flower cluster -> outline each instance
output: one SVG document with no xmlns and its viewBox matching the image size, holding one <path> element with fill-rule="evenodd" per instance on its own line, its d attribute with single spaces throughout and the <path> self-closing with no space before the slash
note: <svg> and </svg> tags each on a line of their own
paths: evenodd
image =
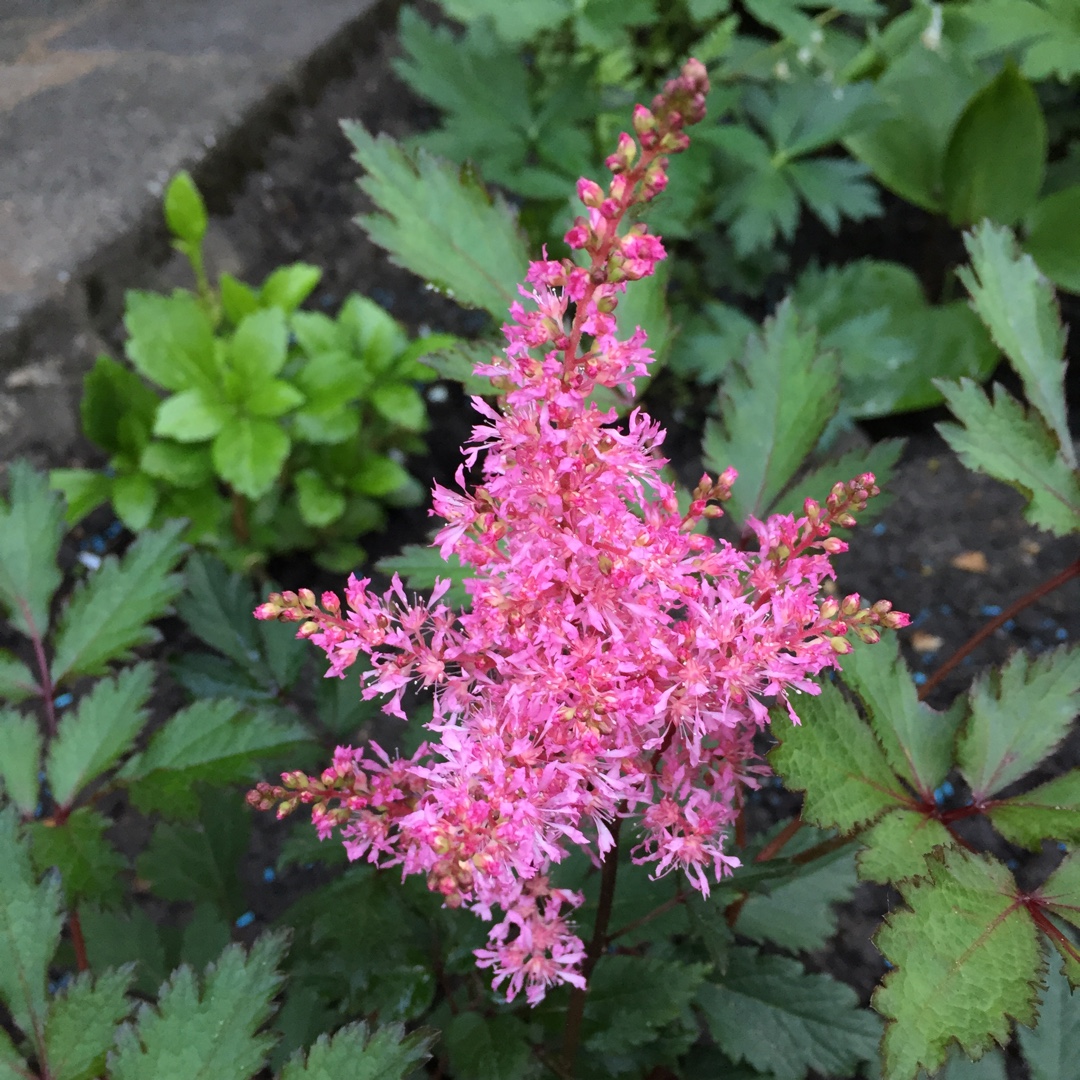
<svg viewBox="0 0 1080 1080">
<path fill-rule="evenodd" d="M 335 677 L 367 654 L 363 696 L 390 695 L 385 711 L 401 717 L 406 688 L 426 687 L 434 698 L 431 740 L 409 759 L 391 758 L 378 747 L 341 749 L 321 777 L 285 773 L 281 787 L 261 783 L 248 797 L 254 805 L 284 814 L 308 804 L 321 837 L 339 831 L 351 858 L 422 874 L 450 907 L 464 905 L 495 924 L 478 958 L 512 997 L 522 989 L 534 1003 L 555 983 L 582 985 L 583 946 L 568 916 L 582 897 L 550 884 L 551 869 L 577 844 L 601 860 L 613 848 L 612 821 L 634 815 L 641 825 L 634 857 L 662 874 L 680 868 L 701 892 L 738 862 L 724 848 L 743 786 L 757 782 L 753 735 L 768 722 L 769 704 L 817 691 L 812 679 L 849 649 L 850 631 L 868 640 L 907 621 L 885 601 L 866 608 L 857 597 L 818 600 L 842 541 L 830 535 L 833 525 L 848 526 L 876 489 L 870 473 L 836 486 L 823 506 L 808 500 L 804 514 L 750 522 L 757 545 L 742 551 L 696 528 L 719 513 L 736 475 L 702 478 L 685 513 L 661 473 L 661 427 L 636 409 L 623 423 L 589 399 L 598 386 L 632 389 L 652 358 L 641 329 L 620 340 L 613 312 L 626 283 L 652 274 L 664 248 L 641 224 L 620 228 L 631 206 L 651 200 L 666 184 L 666 156 L 687 147 L 685 127 L 702 119 L 707 82 L 703 65 L 691 60 L 652 104 L 633 113 L 636 138 L 624 133 L 607 164 L 614 175 L 606 192 L 587 179 L 577 185 L 586 210 L 565 236 L 583 258 L 535 261 L 510 315 L 504 354 L 479 367 L 502 393 L 501 409 L 474 398 L 481 420 L 464 455 L 470 468 L 482 457 L 482 483 L 470 491 L 459 469 L 459 491 L 435 487 L 434 508 L 446 523 L 434 543 L 472 569 L 470 610 L 456 613 L 440 602 L 448 584 L 440 583 L 427 603 L 408 598 L 397 577 L 383 596 L 371 593 L 368 579 L 349 578 L 344 609 L 336 594 L 276 593 L 255 615 L 302 622 L 299 633 L 324 649 Z"/>
</svg>

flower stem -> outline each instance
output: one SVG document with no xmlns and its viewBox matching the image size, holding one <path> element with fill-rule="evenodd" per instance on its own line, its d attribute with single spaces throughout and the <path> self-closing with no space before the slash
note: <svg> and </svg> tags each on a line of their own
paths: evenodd
<svg viewBox="0 0 1080 1080">
<path fill-rule="evenodd" d="M 1027 607 L 1065 584 L 1074 577 L 1080 575 L 1080 558 L 1025 594 L 980 629 L 930 676 L 920 689 L 918 695 L 920 700 L 925 700 L 937 685 L 962 661 L 1000 627 Z"/>
<path fill-rule="evenodd" d="M 616 817 L 611 828 L 613 846 L 607 853 L 601 865 L 601 884 L 593 935 L 587 949 L 581 972 L 587 983 L 595 966 L 608 942 L 607 928 L 612 912 L 618 866 L 621 817 Z M 574 988 L 571 993 L 564 1033 L 563 1054 L 563 1067 L 567 1076 L 573 1076 L 574 1065 L 581 1039 L 581 1029 L 588 989 L 587 985 L 584 989 Z"/>
</svg>

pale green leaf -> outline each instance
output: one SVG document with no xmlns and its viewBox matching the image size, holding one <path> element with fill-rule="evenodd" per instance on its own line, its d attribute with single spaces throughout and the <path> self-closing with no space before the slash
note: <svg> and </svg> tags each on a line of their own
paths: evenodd
<svg viewBox="0 0 1080 1080">
<path fill-rule="evenodd" d="M 977 803 L 1015 782 L 1036 767 L 1065 737 L 1080 707 L 1080 648 L 1060 649 L 1033 659 L 1018 651 L 1003 668 L 980 678 L 970 692 L 970 713 L 958 739 L 957 761 Z"/>
<path fill-rule="evenodd" d="M 512 211 L 500 197 L 492 198 L 472 176 L 419 150 L 414 162 L 389 136 L 373 137 L 358 124 L 343 125 L 365 173 L 359 184 L 379 209 L 358 219 L 374 242 L 389 251 L 394 262 L 413 271 L 465 306 L 482 307 L 501 320 L 517 297 L 516 284 L 524 278 L 528 257 Z"/>
<path fill-rule="evenodd" d="M 371 402 L 377 412 L 393 424 L 410 431 L 423 431 L 427 426 L 427 412 L 425 403 L 419 392 L 411 385 L 399 382 L 389 382 L 376 386 L 371 393 Z"/>
<path fill-rule="evenodd" d="M 1064 357 L 1065 336 L 1052 288 L 1042 279 L 1032 258 L 1020 252 L 1010 230 L 986 222 L 964 237 L 973 267 L 960 269 L 959 275 L 971 294 L 974 308 L 1022 379 L 1027 399 L 1040 413 L 1055 436 L 1065 461 L 1074 468 L 1077 464 L 1067 421 L 1064 391 L 1065 362 Z"/>
<path fill-rule="evenodd" d="M 156 1006 L 142 1005 L 134 1023 L 119 1029 L 117 1050 L 109 1056 L 110 1080 L 247 1080 L 261 1068 L 275 1039 L 268 1033 L 256 1034 L 272 1013 L 272 1001 L 282 982 L 277 970 L 285 950 L 284 937 L 270 934 L 256 942 L 248 955 L 239 945 L 230 945 L 199 980 L 188 966 L 178 969 L 163 988 Z"/>
<path fill-rule="evenodd" d="M 52 795 L 60 807 L 69 807 L 85 785 L 103 774 L 130 748 L 147 719 L 145 707 L 153 685 L 154 671 L 151 664 L 140 664 L 124 670 L 114 679 L 106 679 L 97 683 L 90 694 L 81 700 L 76 711 L 67 713 L 60 719 L 56 738 L 51 741 L 46 768 L 46 772 Z"/>
<path fill-rule="evenodd" d="M 267 278 L 260 289 L 259 300 L 263 307 L 279 309 L 287 314 L 291 314 L 315 289 L 322 277 L 322 270 L 313 264 L 297 263 L 277 268 Z M 271 339 L 275 348 L 277 339 Z"/>
<path fill-rule="evenodd" d="M 256 386 L 244 401 L 244 408 L 251 416 L 270 418 L 277 418 L 305 403 L 304 395 L 291 384 L 281 379 L 272 379 Z"/>
<path fill-rule="evenodd" d="M 117 516 L 130 531 L 138 533 L 147 527 L 152 519 L 159 500 L 159 494 L 157 486 L 151 477 L 140 472 L 117 476 L 112 485 L 112 498 L 113 508 Z"/>
<path fill-rule="evenodd" d="M 925 873 L 927 856 L 936 848 L 953 846 L 955 841 L 941 821 L 920 810 L 897 808 L 883 817 L 859 838 L 866 847 L 858 853 L 857 864 L 860 878 L 882 884 L 899 881 Z"/>
<path fill-rule="evenodd" d="M 0 810 L 0 999 L 7 1007 L 18 1026 L 39 1046 L 44 1033 L 47 1005 L 46 987 L 48 968 L 59 941 L 61 924 L 59 883 L 52 879 L 36 884 L 31 867 L 28 845 L 19 835 L 18 817 L 13 807 Z"/>
<path fill-rule="evenodd" d="M 840 400 L 836 356 L 818 353 L 815 332 L 801 328 L 792 303 L 785 301 L 765 326 L 762 337 L 752 339 L 738 373 L 731 373 L 725 381 L 720 420 L 707 423 L 702 449 L 707 467 L 719 471 L 734 465 L 740 476 L 725 511 L 742 525 L 750 515 L 762 519 L 817 442 Z"/>
<path fill-rule="evenodd" d="M 366 1024 L 360 1022 L 344 1026 L 332 1036 L 321 1035 L 305 1055 L 297 1054 L 282 1069 L 279 1080 L 403 1080 L 414 1073 L 430 1056 L 429 1049 L 436 1036 L 430 1029 L 421 1029 L 407 1035 L 401 1024 L 382 1025 L 369 1034 Z"/>
<path fill-rule="evenodd" d="M 893 912 L 875 939 L 880 950 L 894 966 L 873 998 L 875 1007 L 888 1021 L 883 1046 L 885 1080 L 909 1080 L 921 1066 L 933 1072 L 942 1065 L 952 1038 L 970 1055 L 979 1055 L 996 1043 L 1003 1045 L 1009 1040 L 1011 1019 L 1029 1024 L 1034 1021 L 1038 978 L 1042 963 L 1038 931 L 1016 894 L 1016 887 L 1006 867 L 994 860 L 952 848 L 927 859 L 928 875 L 898 885 L 909 910 Z"/>
<path fill-rule="evenodd" d="M 1052 875 L 1038 890 L 1038 894 L 1046 904 L 1048 910 L 1075 926 L 1080 926 L 1080 854 L 1071 851 L 1062 861 Z"/>
<path fill-rule="evenodd" d="M 856 644 L 853 652 L 842 659 L 843 680 L 859 696 L 866 708 L 874 732 L 881 744 L 891 767 L 925 798 L 930 798 L 949 772 L 953 761 L 953 744 L 960 713 L 939 713 L 919 701 L 915 684 L 899 652 L 898 642 L 894 635 L 887 635 L 874 645 Z"/>
<path fill-rule="evenodd" d="M 771 730 L 781 744 L 770 752 L 770 762 L 789 787 L 806 792 L 803 819 L 823 827 L 835 827 L 845 834 L 868 824 L 893 807 L 905 805 L 908 798 L 871 730 L 834 685 L 825 683 L 819 696 L 802 695 L 796 703 L 801 724 L 794 727 L 783 710 L 775 710 Z"/>
<path fill-rule="evenodd" d="M 133 972 L 130 966 L 117 971 L 107 971 L 93 980 L 89 973 L 82 973 L 53 1000 L 46 1023 L 45 1041 L 48 1075 L 54 1080 L 85 1080 L 102 1075 L 107 1051 L 112 1048 L 116 1026 L 129 1015 L 132 1005 L 127 995 Z"/>
<path fill-rule="evenodd" d="M 62 578 L 56 564 L 63 526 L 63 507 L 57 494 L 49 490 L 47 477 L 34 470 L 27 461 L 19 460 L 9 466 L 9 493 L 6 501 L 0 496 L 0 604 L 7 613 L 14 628 L 27 635 L 43 638 L 48 631 L 50 602 Z"/>
<path fill-rule="evenodd" d="M 112 481 L 106 474 L 85 469 L 52 469 L 49 474 L 49 485 L 51 489 L 60 493 L 66 506 L 65 521 L 70 525 L 79 522 L 93 510 L 109 500 L 112 492 Z"/>
<path fill-rule="evenodd" d="M 228 345 L 228 354 L 231 366 L 231 375 L 236 377 L 240 391 L 240 400 L 244 400 L 253 389 L 277 375 L 283 366 L 287 355 L 288 333 L 284 312 L 275 306 L 244 316 Z"/>
<path fill-rule="evenodd" d="M 23 815 L 32 815 L 39 801 L 39 783 L 38 776 L 42 746 L 42 735 L 36 718 L 7 709 L 0 711 L 0 788 Z"/>
<path fill-rule="evenodd" d="M 181 171 L 174 176 L 166 188 L 163 207 L 166 222 L 172 234 L 190 245 L 200 244 L 206 232 L 208 224 L 208 216 L 205 204 L 190 174 L 186 171 Z"/>
<path fill-rule="evenodd" d="M 213 443 L 212 456 L 218 475 L 239 493 L 252 499 L 259 499 L 268 492 L 279 478 L 290 450 L 290 440 L 279 424 L 272 420 L 245 416 L 232 419 L 222 430 Z"/>
<path fill-rule="evenodd" d="M 1060 451 L 1059 445 L 1038 414 L 1026 411 L 1000 384 L 996 384 L 992 403 L 972 381 L 964 379 L 958 384 L 938 383 L 948 405 L 961 424 L 944 423 L 937 425 L 938 431 L 967 467 L 990 475 L 1016 488 L 1029 500 L 1023 514 L 1033 525 L 1059 535 L 1067 535 L 1080 529 L 1080 479 Z"/>
<path fill-rule="evenodd" d="M 153 435 L 173 439 L 181 443 L 198 443 L 214 438 L 224 427 L 232 415 L 232 409 L 222 400 L 220 391 L 192 388 L 175 394 L 163 401 L 158 409 L 153 428 Z"/>
<path fill-rule="evenodd" d="M 408 347 L 408 336 L 404 328 L 379 304 L 367 297 L 354 293 L 347 298 L 339 313 L 338 322 L 350 340 L 352 351 L 363 360 L 367 369 L 377 372 L 385 372 L 391 368 L 396 357 Z"/>
<path fill-rule="evenodd" d="M 125 350 L 128 357 L 143 376 L 164 389 L 176 392 L 199 387 L 212 394 L 217 384 L 218 366 L 215 354 L 214 332 L 209 316 L 194 296 L 179 290 L 171 296 L 130 290 L 126 295 L 125 326 L 129 335 Z"/>
<path fill-rule="evenodd" d="M 294 479 L 297 492 L 297 503 L 304 523 L 315 528 L 322 528 L 330 525 L 341 517 L 346 508 L 346 500 L 344 494 L 330 486 L 322 475 L 313 469 L 305 469 L 297 473 Z"/>
<path fill-rule="evenodd" d="M 778 1080 L 802 1080 L 810 1068 L 827 1075 L 850 1076 L 858 1063 L 875 1057 L 881 1024 L 871 1012 L 860 1008 L 853 989 L 825 975 L 808 973 L 793 959 L 777 955 L 762 955 L 749 948 L 733 948 L 729 966 L 721 981 L 705 983 L 696 996 L 712 1035 L 722 1050 L 736 1061 L 744 1061 Z"/>
<path fill-rule="evenodd" d="M 187 489 L 195 488 L 210 481 L 213 476 L 213 468 L 208 447 L 180 443 L 172 441 L 154 440 L 145 447 L 139 460 L 140 468 L 146 473 L 171 485 Z"/>
<path fill-rule="evenodd" d="M 1080 845 L 1080 770 L 1072 770 L 1029 791 L 1003 800 L 993 800 L 984 812 L 1002 836 L 1013 843 L 1039 851 L 1047 838 L 1073 845 Z"/>
<path fill-rule="evenodd" d="M 111 556 L 106 558 L 98 570 L 78 587 L 63 610 L 56 639 L 51 674 L 54 684 L 71 675 L 94 675 L 106 672 L 108 662 L 125 658 L 133 647 L 157 640 L 157 632 L 148 623 L 164 614 L 182 587 L 182 576 L 171 572 L 184 552 L 184 546 L 177 540 L 184 527 L 184 522 L 176 522 L 138 537 L 120 561 Z"/>
</svg>

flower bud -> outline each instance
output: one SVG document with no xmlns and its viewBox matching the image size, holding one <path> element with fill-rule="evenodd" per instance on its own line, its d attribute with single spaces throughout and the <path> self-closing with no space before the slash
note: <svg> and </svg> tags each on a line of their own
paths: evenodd
<svg viewBox="0 0 1080 1080">
<path fill-rule="evenodd" d="M 857 593 L 853 593 L 844 597 L 840 605 L 840 609 L 843 614 L 848 617 L 852 616 L 858 613 L 861 605 L 861 596 Z"/>
<path fill-rule="evenodd" d="M 845 637 L 839 636 L 833 636 L 828 639 L 831 647 L 837 655 L 845 655 L 850 654 L 853 648 L 851 644 Z"/>
</svg>

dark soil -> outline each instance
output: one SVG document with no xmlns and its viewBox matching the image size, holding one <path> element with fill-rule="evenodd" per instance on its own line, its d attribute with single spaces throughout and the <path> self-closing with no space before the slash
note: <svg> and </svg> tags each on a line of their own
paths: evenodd
<svg viewBox="0 0 1080 1080">
<path fill-rule="evenodd" d="M 392 74 L 393 37 L 384 31 L 352 74 L 330 85 L 318 102 L 292 116 L 290 130 L 276 136 L 266 151 L 266 168 L 251 175 L 226 211 L 213 221 L 208 253 L 214 266 L 257 282 L 281 263 L 300 259 L 325 269 L 314 303 L 334 312 L 348 293 L 356 290 L 374 298 L 415 331 L 427 327 L 471 335 L 483 322 L 426 289 L 413 276 L 391 265 L 351 219 L 366 208 L 355 181 L 359 173 L 337 124 L 341 118 L 360 119 L 369 129 L 404 136 L 433 119 Z M 1074 543 L 1056 540 L 1028 526 L 1021 517 L 1022 499 L 1010 489 L 962 469 L 923 415 L 892 422 L 911 438 L 889 493 L 891 502 L 877 522 L 854 535 L 851 552 L 838 560 L 841 591 L 857 591 L 871 599 L 885 597 L 913 615 L 913 627 L 902 635 L 907 658 L 917 672 L 929 673 L 993 615 L 1070 563 L 1077 555 Z M 1076 580 L 1027 609 L 958 667 L 932 696 L 933 704 L 944 705 L 990 664 L 1002 662 L 1017 647 L 1037 653 L 1080 637 L 1080 580 Z M 856 987 L 865 1001 L 885 968 L 871 940 L 890 895 L 879 889 L 865 889 L 844 909 L 840 934 L 821 964 Z M 457 462 L 456 448 L 467 435 L 472 420 L 458 391 L 436 384 L 432 407 L 431 457 L 417 468 L 447 483 Z M 420 539 L 428 520 L 422 511 L 396 517 L 392 530 L 371 549 L 379 555 Z M 284 881 L 267 890 L 260 879 L 253 884 L 253 899 L 260 917 L 279 909 L 287 891 Z M 756 814 L 763 826 L 792 809 L 792 797 L 771 791 L 760 799 Z M 1056 763 L 1062 769 L 1080 764 L 1080 742 L 1074 739 L 1059 753 Z M 163 271 L 162 279 L 187 284 L 174 264 Z M 693 445 L 697 438 L 681 439 L 672 431 L 672 444 Z M 666 420 L 664 403 L 645 401 Z M 283 581 L 289 587 L 312 584 L 311 579 Z M 896 245 L 919 240 L 897 232 Z M 111 344 L 119 352 L 118 330 Z"/>
</svg>

